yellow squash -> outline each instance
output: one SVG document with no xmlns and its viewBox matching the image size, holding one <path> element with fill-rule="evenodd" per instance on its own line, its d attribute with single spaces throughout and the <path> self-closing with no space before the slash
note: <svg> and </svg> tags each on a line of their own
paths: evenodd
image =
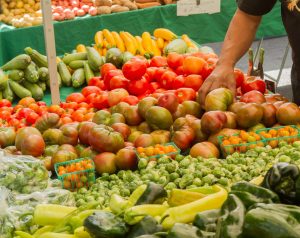
<svg viewBox="0 0 300 238">
<path fill-rule="evenodd" d="M 144 32 L 142 35 L 142 44 L 147 53 L 155 54 L 154 53 L 154 48 L 151 36 L 149 32 Z"/>
<path fill-rule="evenodd" d="M 198 48 L 194 42 L 185 34 L 181 36 L 183 37 L 182 38 L 186 43 L 188 47 L 197 48 Z"/>
<path fill-rule="evenodd" d="M 157 38 L 156 40 L 157 46 L 160 48 L 158 49 L 163 49 L 164 47 L 164 40 L 161 38 Z"/>
<path fill-rule="evenodd" d="M 159 47 L 158 46 L 156 41 L 152 39 L 152 43 L 154 56 L 161 56 L 161 51 Z"/>
<path fill-rule="evenodd" d="M 95 43 L 98 49 L 99 47 L 99 49 L 103 48 L 103 42 L 104 38 L 103 37 L 103 32 L 101 31 L 99 31 L 95 34 L 94 39 Z"/>
<path fill-rule="evenodd" d="M 86 49 L 84 45 L 82 44 L 78 44 L 76 47 L 76 51 L 79 53 L 86 52 Z"/>
<path fill-rule="evenodd" d="M 111 33 L 115 40 L 117 48 L 118 48 L 122 51 L 120 52 L 125 52 L 126 48 L 125 50 L 125 46 L 124 43 L 120 36 L 117 32 L 114 31 L 112 32 Z"/>
<path fill-rule="evenodd" d="M 138 44 L 138 52 L 136 52 L 140 55 L 144 56 L 144 55 L 146 52 L 142 44 L 142 38 L 139 36 L 135 36 L 136 40 Z"/>
<path fill-rule="evenodd" d="M 120 36 L 122 40 L 123 40 L 125 44 L 126 50 L 134 55 L 136 54 L 137 48 L 136 50 L 135 45 L 134 43 L 128 35 L 123 31 L 121 33 L 120 31 Z"/>
<path fill-rule="evenodd" d="M 157 28 L 154 32 L 154 36 L 157 38 L 161 38 L 168 41 L 173 41 L 171 40 L 177 39 L 177 35 L 173 33 L 173 32 L 168 29 L 164 28 Z"/>
<path fill-rule="evenodd" d="M 114 38 L 110 31 L 106 29 L 104 29 L 103 32 L 104 37 L 108 43 L 108 47 L 106 48 L 111 48 L 116 47 L 116 43 Z"/>
</svg>

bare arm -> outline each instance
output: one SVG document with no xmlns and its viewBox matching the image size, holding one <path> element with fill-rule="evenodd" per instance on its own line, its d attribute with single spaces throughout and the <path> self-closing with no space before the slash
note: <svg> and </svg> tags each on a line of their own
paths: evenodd
<svg viewBox="0 0 300 238">
<path fill-rule="evenodd" d="M 206 95 L 211 91 L 217 88 L 223 87 L 228 88 L 234 93 L 236 92 L 236 84 L 234 74 L 234 67 L 236 63 L 247 51 L 251 45 L 255 36 L 258 27 L 261 21 L 262 16 L 253 16 L 246 13 L 238 9 L 235 14 L 231 22 L 225 38 L 224 42 L 219 60 L 215 69 L 212 73 L 205 81 L 199 91 L 199 100 L 203 108 Z"/>
</svg>

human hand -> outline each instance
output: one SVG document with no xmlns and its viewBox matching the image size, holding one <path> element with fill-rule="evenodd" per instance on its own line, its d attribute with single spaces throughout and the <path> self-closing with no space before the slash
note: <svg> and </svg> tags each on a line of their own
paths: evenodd
<svg viewBox="0 0 300 238">
<path fill-rule="evenodd" d="M 205 81 L 199 90 L 198 93 L 199 102 L 202 108 L 204 108 L 205 104 L 205 99 L 208 93 L 213 90 L 219 88 L 224 87 L 222 88 L 227 88 L 232 91 L 232 92 L 235 97 L 236 91 L 236 81 L 233 67 L 223 65 L 219 65 L 215 69 L 211 74 Z"/>
</svg>

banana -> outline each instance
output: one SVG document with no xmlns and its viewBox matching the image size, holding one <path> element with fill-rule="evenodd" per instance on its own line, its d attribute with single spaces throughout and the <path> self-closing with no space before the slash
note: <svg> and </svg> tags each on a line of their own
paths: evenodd
<svg viewBox="0 0 300 238">
<path fill-rule="evenodd" d="M 157 38 L 156 40 L 157 46 L 160 48 L 158 49 L 163 49 L 164 45 L 164 40 L 161 38 Z"/>
<path fill-rule="evenodd" d="M 154 48 L 151 36 L 149 32 L 144 32 L 142 35 L 142 43 L 143 47 L 147 53 L 154 54 Z"/>
<path fill-rule="evenodd" d="M 144 48 L 143 47 L 142 42 L 142 38 L 139 36 L 135 36 L 136 40 L 138 44 L 138 54 L 142 56 L 144 56 L 144 55 L 146 52 Z"/>
<path fill-rule="evenodd" d="M 188 47 L 197 48 L 198 48 L 196 44 L 185 34 L 180 37 L 185 41 Z"/>
<path fill-rule="evenodd" d="M 125 50 L 125 46 L 124 43 L 120 36 L 117 32 L 114 31 L 112 32 L 111 33 L 115 40 L 117 48 L 118 48 L 122 51 L 120 52 L 125 52 L 126 48 Z"/>
<path fill-rule="evenodd" d="M 86 52 L 86 49 L 84 45 L 82 44 L 78 44 L 76 47 L 76 51 L 79 53 Z"/>
<path fill-rule="evenodd" d="M 178 38 L 176 34 L 175 34 L 171 31 L 165 28 L 157 28 L 154 32 L 154 36 L 157 38 L 161 38 L 168 41 L 171 41 Z"/>
<path fill-rule="evenodd" d="M 103 32 L 101 31 L 99 31 L 95 34 L 94 39 L 95 43 L 97 47 L 97 48 L 101 49 L 103 46 L 103 39 L 104 41 L 103 36 Z"/>
<path fill-rule="evenodd" d="M 116 43 L 114 38 L 110 31 L 106 29 L 104 29 L 103 32 L 104 37 L 107 41 L 108 43 L 108 47 L 106 48 L 112 48 L 116 47 Z"/>
<path fill-rule="evenodd" d="M 123 41 L 125 44 L 126 50 L 134 55 L 136 54 L 137 49 L 135 48 L 134 41 L 133 43 L 131 39 L 123 30 L 121 33 L 120 31 L 120 36 Z"/>
</svg>

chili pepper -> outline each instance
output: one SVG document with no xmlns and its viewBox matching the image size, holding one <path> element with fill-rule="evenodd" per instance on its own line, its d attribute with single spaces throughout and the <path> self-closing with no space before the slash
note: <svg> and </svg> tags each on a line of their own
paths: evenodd
<svg viewBox="0 0 300 238">
<path fill-rule="evenodd" d="M 256 185 L 246 182 L 238 182 L 231 187 L 231 191 L 230 193 L 235 195 L 241 199 L 244 204 L 246 208 L 248 208 L 254 204 L 257 203 L 277 203 L 279 202 L 279 198 L 276 193 L 272 192 L 272 191 Z"/>
<path fill-rule="evenodd" d="M 54 226 L 47 225 L 49 226 L 45 226 L 37 230 L 33 235 L 33 237 L 37 238 L 38 237 L 42 234 L 46 232 L 49 232 L 53 230 Z"/>
<path fill-rule="evenodd" d="M 197 192 L 194 192 L 186 190 L 180 189 L 172 189 L 169 196 L 168 200 L 168 204 L 171 206 L 178 206 L 192 202 L 193 202 L 206 196 L 208 195 Z"/>
<path fill-rule="evenodd" d="M 16 235 L 21 237 L 22 238 L 34 238 L 31 234 L 21 231 L 15 231 L 15 233 Z"/>
<path fill-rule="evenodd" d="M 69 220 L 67 224 L 71 226 L 73 230 L 77 229 L 79 227 L 83 226 L 83 223 L 86 218 L 91 215 L 96 211 L 98 210 L 86 210 L 84 211 L 83 211 L 76 215 L 72 216 Z"/>
<path fill-rule="evenodd" d="M 86 231 L 85 230 L 84 226 L 82 226 L 77 228 L 76 228 L 74 232 L 74 234 L 76 237 L 77 238 L 91 238 L 90 234 Z"/>
<path fill-rule="evenodd" d="M 162 226 L 158 224 L 156 220 L 151 216 L 145 216 L 141 221 L 133 226 L 130 231 L 127 235 L 126 237 L 129 238 L 134 238 L 143 235 L 149 234 L 153 234 L 157 232 L 161 232 L 162 230 Z"/>
<path fill-rule="evenodd" d="M 216 237 L 229 238 L 238 238 L 242 234 L 245 214 L 246 210 L 244 205 L 242 201 L 236 196 L 233 194 L 229 194 L 229 195 L 226 201 L 223 205 L 221 209 L 221 216 L 219 220 L 218 221 Z"/>
<path fill-rule="evenodd" d="M 147 185 L 143 184 L 136 188 L 130 196 L 128 200 L 128 206 L 131 207 L 135 205 L 138 200 L 142 195 L 146 189 L 147 187 Z"/>
<path fill-rule="evenodd" d="M 116 194 L 113 194 L 110 199 L 109 206 L 112 212 L 116 214 L 119 214 L 123 212 L 126 208 L 127 206 L 128 208 L 128 201 L 126 200 L 122 197 Z"/>
<path fill-rule="evenodd" d="M 200 236 L 198 235 L 200 231 L 199 230 L 197 227 L 191 225 L 185 224 L 176 223 L 168 233 L 168 234 L 167 238 L 199 238 Z"/>
<path fill-rule="evenodd" d="M 194 222 L 193 220 L 193 225 L 199 228 L 201 231 L 216 232 L 216 226 L 218 219 L 221 215 L 221 210 L 219 209 L 213 209 L 215 210 L 210 210 L 198 213 L 195 217 Z"/>
<path fill-rule="evenodd" d="M 287 163 L 277 163 L 270 169 L 265 176 L 264 180 L 262 184 L 263 187 L 271 190 L 277 193 L 282 203 L 293 204 L 300 204 L 300 172 L 299 168 L 295 165 Z"/>
<path fill-rule="evenodd" d="M 40 236 L 38 237 L 41 238 L 76 238 L 76 236 L 74 235 L 61 233 L 47 232 L 45 233 L 44 233 Z"/>
<path fill-rule="evenodd" d="M 127 224 L 132 225 L 133 225 L 139 222 L 144 218 L 142 217 L 149 215 L 154 217 L 159 216 L 161 216 L 168 208 L 168 206 L 166 205 L 146 204 L 142 205 L 140 205 L 132 207 L 126 210 L 124 214 L 124 219 Z"/>
<path fill-rule="evenodd" d="M 217 185 L 214 185 L 213 188 L 215 189 L 215 193 L 209 195 L 196 201 L 180 206 L 169 208 L 162 216 L 162 225 L 164 229 L 169 229 L 176 223 L 192 223 L 197 213 L 207 210 L 217 209 L 221 207 L 227 198 L 227 191 L 223 188 Z"/>
</svg>

